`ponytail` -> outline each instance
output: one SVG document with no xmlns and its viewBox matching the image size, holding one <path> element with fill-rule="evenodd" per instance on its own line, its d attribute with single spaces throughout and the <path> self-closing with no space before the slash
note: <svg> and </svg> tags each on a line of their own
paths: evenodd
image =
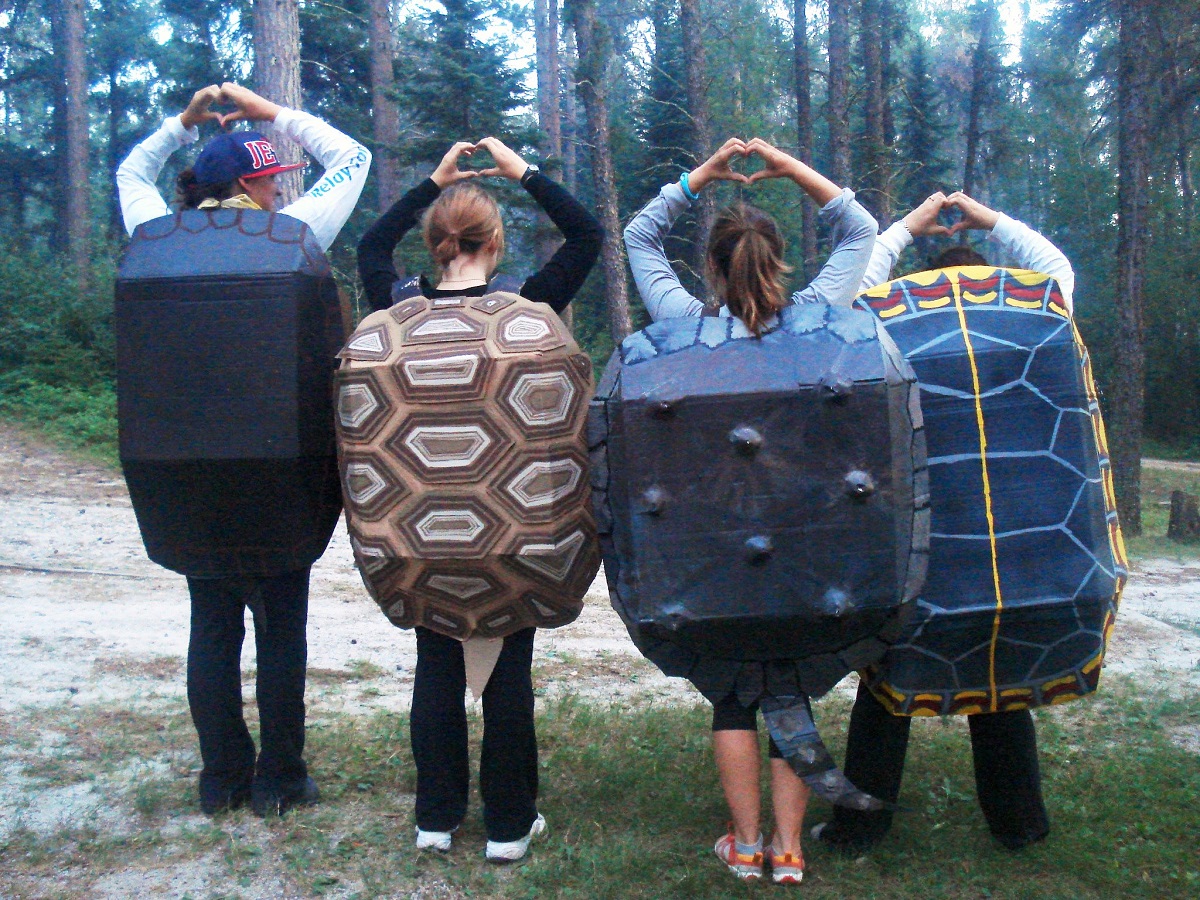
<svg viewBox="0 0 1200 900">
<path fill-rule="evenodd" d="M 786 305 L 784 294 L 784 276 L 793 270 L 783 260 L 784 244 L 774 220 L 764 212 L 748 204 L 736 203 L 722 211 L 717 217 L 710 234 L 707 256 L 709 272 L 717 291 L 733 314 L 738 317 L 755 336 L 760 336 L 766 322 Z"/>
<path fill-rule="evenodd" d="M 189 168 L 181 172 L 176 178 L 176 199 L 182 209 L 196 209 L 205 199 L 213 199 L 219 202 L 228 199 L 241 191 L 236 179 L 226 183 L 208 184 L 199 184 L 193 169 Z"/>
<path fill-rule="evenodd" d="M 459 184 L 444 191 L 425 213 L 422 222 L 423 233 L 426 245 L 438 266 L 444 269 L 461 254 L 473 254 L 490 245 L 497 247 L 497 260 L 503 255 L 505 243 L 503 225 L 499 209 L 491 195 L 475 185 Z"/>
</svg>

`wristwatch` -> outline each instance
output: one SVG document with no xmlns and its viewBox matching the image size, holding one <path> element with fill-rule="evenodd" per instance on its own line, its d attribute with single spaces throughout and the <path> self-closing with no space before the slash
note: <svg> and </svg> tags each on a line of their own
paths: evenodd
<svg viewBox="0 0 1200 900">
<path fill-rule="evenodd" d="M 540 173 L 540 167 L 536 165 L 528 165 L 527 168 L 521 177 L 519 182 L 523 187 L 529 178 Z"/>
</svg>

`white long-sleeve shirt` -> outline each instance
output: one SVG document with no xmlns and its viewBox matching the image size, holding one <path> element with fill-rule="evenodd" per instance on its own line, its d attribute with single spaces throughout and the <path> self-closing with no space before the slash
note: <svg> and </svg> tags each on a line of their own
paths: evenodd
<svg viewBox="0 0 1200 900">
<path fill-rule="evenodd" d="M 1017 266 L 1051 276 L 1057 281 L 1068 311 L 1073 311 L 1074 272 L 1066 256 L 1048 239 L 1022 222 L 1000 213 L 996 224 L 989 235 L 1014 262 Z M 903 250 L 912 243 L 912 238 L 903 221 L 899 220 L 876 238 L 869 264 L 863 277 L 860 290 L 865 290 L 890 280 L 892 267 Z"/>
<path fill-rule="evenodd" d="M 324 170 L 320 179 L 302 196 L 278 212 L 308 223 L 322 249 L 328 249 L 354 209 L 364 187 L 371 161 L 371 153 L 356 141 L 314 116 L 284 107 L 277 116 L 274 125 L 282 134 L 298 143 L 318 160 Z M 174 212 L 156 188 L 155 183 L 168 157 L 178 149 L 198 140 L 198 128 L 185 129 L 177 115 L 166 119 L 158 130 L 136 146 L 116 171 L 116 181 L 125 227 L 130 234 L 142 223 Z"/>
</svg>

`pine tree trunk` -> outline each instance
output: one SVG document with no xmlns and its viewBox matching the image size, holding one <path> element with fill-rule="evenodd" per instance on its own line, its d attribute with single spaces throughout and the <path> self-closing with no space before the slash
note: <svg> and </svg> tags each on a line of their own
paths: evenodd
<svg viewBox="0 0 1200 900">
<path fill-rule="evenodd" d="M 614 343 L 618 343 L 632 331 L 626 285 L 625 266 L 610 140 L 609 115 L 605 74 L 611 50 L 611 42 L 606 25 L 597 22 L 595 0 L 569 0 L 568 10 L 574 25 L 578 50 L 576 81 L 585 112 L 588 136 L 591 147 L 595 201 L 599 219 L 605 233 L 602 251 L 602 265 L 610 331 Z"/>
<path fill-rule="evenodd" d="M 369 32 L 372 109 L 375 147 L 373 166 L 378 190 L 378 208 L 381 213 L 387 211 L 400 195 L 400 164 L 396 156 L 400 134 L 399 111 L 394 95 L 394 61 L 396 49 L 392 29 L 391 0 L 370 0 L 370 15 Z"/>
<path fill-rule="evenodd" d="M 798 159 L 811 166 L 814 144 L 811 91 L 811 71 L 809 63 L 806 0 L 794 0 L 793 13 L 793 54 L 797 119 Z M 817 211 L 810 203 L 801 203 L 802 225 L 801 245 L 802 255 L 802 278 L 805 283 L 816 276 L 817 236 L 816 226 Z"/>
<path fill-rule="evenodd" d="M 89 145 L 85 35 L 85 0 L 59 0 L 57 12 L 61 15 L 62 55 L 66 107 L 65 114 L 65 155 L 67 236 L 71 266 L 76 277 L 77 291 L 82 296 L 89 288 L 91 219 L 89 199 L 88 155 Z"/>
<path fill-rule="evenodd" d="M 577 105 L 577 84 L 573 81 L 562 94 L 563 118 L 561 126 L 563 161 L 563 186 L 574 195 L 578 196 L 578 163 L 579 127 Z M 562 66 L 566 71 L 573 72 L 577 69 L 577 55 L 573 52 L 576 41 L 573 28 L 568 24 L 563 30 L 563 38 L 564 58 Z"/>
<path fill-rule="evenodd" d="M 862 49 L 865 82 L 864 101 L 865 142 L 867 171 L 864 175 L 864 203 L 883 227 L 890 216 L 888 163 L 884 116 L 885 96 L 883 59 L 884 25 L 883 0 L 863 0 L 861 9 Z"/>
<path fill-rule="evenodd" d="M 829 0 L 828 62 L 829 66 L 827 112 L 831 154 L 829 178 L 840 187 L 847 187 L 851 180 L 850 141 L 848 117 L 848 77 L 850 69 L 849 50 L 850 35 L 848 22 L 850 5 L 849 0 Z"/>
<path fill-rule="evenodd" d="M 537 70 L 537 105 L 540 127 L 543 137 L 540 153 L 546 175 L 562 182 L 562 151 L 559 42 L 559 15 L 558 0 L 535 0 L 534 9 L 536 66 Z M 543 211 L 539 212 L 535 256 L 538 267 L 544 266 L 562 243 L 562 238 Z M 572 306 L 567 306 L 559 315 L 570 331 L 573 326 Z"/>
<path fill-rule="evenodd" d="M 1119 4 L 1119 55 L 1117 93 L 1118 127 L 1118 192 L 1117 311 L 1116 369 L 1111 403 L 1106 411 L 1110 454 L 1122 530 L 1131 535 L 1141 534 L 1140 473 L 1144 411 L 1145 355 L 1143 321 L 1143 277 L 1147 237 L 1147 212 L 1149 188 L 1148 139 L 1150 88 L 1146 62 L 1150 51 L 1149 18 L 1136 0 L 1122 0 Z"/>
<path fill-rule="evenodd" d="M 254 90 L 265 98 L 288 108 L 297 109 L 301 107 L 299 11 L 298 0 L 254 0 L 253 20 L 254 68 Z M 291 141 L 285 139 L 268 123 L 258 123 L 254 126 L 262 131 L 272 143 L 280 160 L 289 163 L 302 161 L 302 150 Z M 287 205 L 300 195 L 303 182 L 301 169 L 277 177 L 282 194 L 279 206 Z"/>
<path fill-rule="evenodd" d="M 979 27 L 979 36 L 972 55 L 971 86 L 968 103 L 968 116 L 966 134 L 966 148 L 962 191 L 972 197 L 976 189 L 977 161 L 981 139 L 981 120 L 993 74 L 990 48 L 993 24 L 995 20 L 994 10 L 990 10 L 989 6 L 982 7 L 977 20 Z M 963 231 L 961 242 L 966 243 L 967 232 Z"/>
<path fill-rule="evenodd" d="M 692 155 L 697 166 L 704 162 L 713 151 L 707 93 L 708 77 L 703 38 L 704 22 L 698 7 L 698 0 L 680 0 L 680 27 L 683 37 L 686 79 L 686 94 L 692 129 Z M 696 208 L 697 222 L 696 242 L 693 251 L 692 265 L 695 272 L 704 272 L 708 240 L 716 214 L 714 191 L 702 192 Z M 698 287 L 704 291 L 704 279 L 698 279 Z"/>
</svg>

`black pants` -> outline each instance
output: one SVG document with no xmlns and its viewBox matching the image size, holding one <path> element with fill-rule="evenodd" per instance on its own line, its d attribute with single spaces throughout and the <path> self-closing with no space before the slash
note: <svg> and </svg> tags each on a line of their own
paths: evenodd
<svg viewBox="0 0 1200 900">
<path fill-rule="evenodd" d="M 231 789 L 247 785 L 255 777 L 269 786 L 289 786 L 308 777 L 302 754 L 304 747 L 304 695 L 307 654 L 306 633 L 309 575 L 308 568 L 270 577 L 187 578 L 191 597 L 191 625 L 187 669 L 188 702 L 199 739 L 203 768 L 200 782 Z M 243 718 L 240 663 L 246 605 L 252 609 L 257 655 L 256 697 L 259 711 L 261 747 L 256 764 L 255 747 Z"/>
<path fill-rule="evenodd" d="M 470 778 L 465 700 L 466 682 L 462 643 L 418 626 L 416 630 L 418 655 L 411 715 L 411 741 L 417 772 L 416 819 L 418 827 L 427 831 L 450 831 L 461 823 L 466 811 Z M 480 783 L 487 837 L 496 841 L 512 841 L 527 835 L 537 815 L 538 770 L 531 668 L 535 628 L 525 629 L 505 638 L 497 663 L 482 697 L 484 725 L 480 767 Z"/>
<path fill-rule="evenodd" d="M 1042 799 L 1034 722 L 1028 710 L 968 715 L 972 747 L 977 797 L 992 835 L 1005 846 L 1016 849 L 1049 833 L 1048 816 Z M 844 773 L 860 789 L 894 805 L 899 795 L 908 742 L 911 718 L 891 715 L 864 685 L 860 685 L 850 720 Z M 869 846 L 881 840 L 892 824 L 892 810 L 862 812 L 836 806 L 826 839 L 851 846 Z"/>
<path fill-rule="evenodd" d="M 742 705 L 734 692 L 730 693 L 721 700 L 713 703 L 712 731 L 735 730 L 757 731 L 757 718 L 758 706 L 757 702 L 748 707 Z M 768 758 L 773 759 L 783 759 L 783 755 L 771 737 L 768 746 Z"/>
</svg>

